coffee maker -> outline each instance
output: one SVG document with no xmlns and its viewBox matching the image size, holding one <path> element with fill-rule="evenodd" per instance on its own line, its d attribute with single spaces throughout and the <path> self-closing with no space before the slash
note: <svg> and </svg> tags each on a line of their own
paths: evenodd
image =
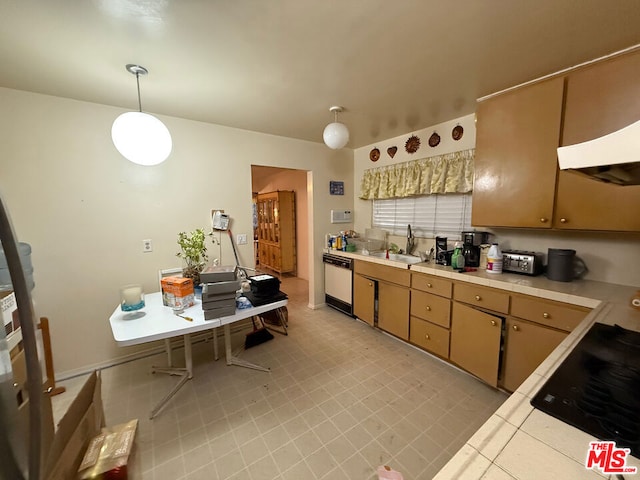
<svg viewBox="0 0 640 480">
<path fill-rule="evenodd" d="M 451 252 L 447 250 L 447 237 L 436 237 L 435 242 L 435 260 L 436 264 L 443 265 L 450 265 Z"/>
<path fill-rule="evenodd" d="M 490 232 L 470 231 L 464 231 L 461 233 L 463 244 L 463 255 L 465 259 L 465 265 L 469 267 L 478 267 L 480 262 L 480 245 L 488 243 Z"/>
</svg>

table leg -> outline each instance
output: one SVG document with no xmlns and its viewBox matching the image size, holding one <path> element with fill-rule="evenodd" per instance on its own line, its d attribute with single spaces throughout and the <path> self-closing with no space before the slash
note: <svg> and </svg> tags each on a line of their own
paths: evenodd
<svg viewBox="0 0 640 480">
<path fill-rule="evenodd" d="M 214 359 L 216 362 L 219 358 L 218 340 L 217 333 L 217 328 L 213 328 L 213 337 L 214 355 Z"/>
<path fill-rule="evenodd" d="M 162 373 L 181 377 L 177 384 L 173 387 L 171 391 L 166 394 L 153 409 L 150 415 L 150 419 L 154 418 L 166 404 L 193 375 L 192 347 L 190 334 L 183 335 L 184 339 L 185 368 L 173 367 L 171 363 L 166 367 L 160 367 L 152 366 L 152 373 Z M 171 362 L 171 355 L 169 352 L 169 358 Z M 170 347 L 167 351 L 170 352 Z"/>
<path fill-rule="evenodd" d="M 165 348 L 167 355 L 168 366 L 173 366 L 172 357 L 172 350 L 170 340 L 168 338 L 164 340 L 165 346 Z"/>
<path fill-rule="evenodd" d="M 230 324 L 225 324 L 224 327 L 225 348 L 226 362 L 228 366 L 232 365 L 244 367 L 253 369 L 261 371 L 270 372 L 270 369 L 262 366 L 251 363 L 245 360 L 239 358 L 233 355 L 232 351 L 231 346 Z"/>
</svg>

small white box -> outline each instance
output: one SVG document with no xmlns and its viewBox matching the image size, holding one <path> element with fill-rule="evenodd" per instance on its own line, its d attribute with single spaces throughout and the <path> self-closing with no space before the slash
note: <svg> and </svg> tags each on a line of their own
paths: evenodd
<svg viewBox="0 0 640 480">
<path fill-rule="evenodd" d="M 17 311 L 17 305 L 14 291 L 4 291 L 0 293 L 0 301 L 3 323 L 7 340 L 13 340 L 14 336 L 18 335 L 17 341 L 11 341 L 10 344 L 17 343 L 21 338 L 21 334 L 19 318 Z"/>
</svg>

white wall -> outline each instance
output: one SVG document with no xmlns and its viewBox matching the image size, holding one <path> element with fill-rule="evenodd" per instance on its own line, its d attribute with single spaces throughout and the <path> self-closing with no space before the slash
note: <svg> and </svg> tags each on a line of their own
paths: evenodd
<svg viewBox="0 0 640 480">
<path fill-rule="evenodd" d="M 176 237 L 179 231 L 208 227 L 211 208 L 222 208 L 231 215 L 235 233 L 252 233 L 251 200 L 251 163 L 312 171 L 309 223 L 313 226 L 309 244 L 314 267 L 310 274 L 310 307 L 324 303 L 321 252 L 325 233 L 330 227 L 327 211 L 334 204 L 328 193 L 329 180 L 342 180 L 349 186 L 348 209 L 352 206 L 353 159 L 351 150 L 334 151 L 319 143 L 301 141 L 170 117 L 161 117 L 173 135 L 174 149 L 167 162 L 155 167 L 139 167 L 122 158 L 110 142 L 111 123 L 123 110 L 112 107 L 0 88 L 0 192 L 10 212 L 18 239 L 32 244 L 36 286 L 33 293 L 37 314 L 50 318 L 56 372 L 70 374 L 132 353 L 140 347 L 118 348 L 113 340 L 108 319 L 118 302 L 118 286 L 128 283 L 141 283 L 147 292 L 157 291 L 157 269 L 178 266 Z M 251 243 L 239 247 L 241 262 L 253 261 Z M 222 263 L 234 263 L 230 243 L 223 240 Z M 142 239 L 153 239 L 153 253 L 142 253 Z"/>
<path fill-rule="evenodd" d="M 625 285 L 640 286 L 640 274 L 636 266 L 640 264 L 640 233 L 578 232 L 550 231 L 526 229 L 481 229 L 494 233 L 496 241 L 504 248 L 537 251 L 546 254 L 548 248 L 574 248 L 590 269 L 585 278 L 593 280 Z M 371 225 L 371 201 L 358 199 L 359 187 L 365 169 L 427 157 L 475 147 L 475 128 L 474 115 L 469 115 L 424 129 L 414 133 L 421 139 L 421 148 L 413 155 L 406 153 L 404 146 L 406 141 L 414 132 L 354 150 L 354 183 L 356 190 L 354 200 L 354 221 L 356 230 L 362 232 Z M 441 136 L 441 143 L 435 148 L 428 147 L 428 138 L 435 131 Z M 463 137 L 458 141 L 454 141 L 451 136 L 451 131 L 458 124 L 464 127 Z M 369 160 L 369 153 L 374 146 L 381 150 L 381 159 L 374 163 Z M 433 239 L 418 239 L 418 250 L 428 249 L 433 243 Z M 395 145 L 399 148 L 397 153 L 392 160 L 386 152 L 387 148 Z M 390 236 L 390 240 L 402 246 L 404 239 Z"/>
</svg>

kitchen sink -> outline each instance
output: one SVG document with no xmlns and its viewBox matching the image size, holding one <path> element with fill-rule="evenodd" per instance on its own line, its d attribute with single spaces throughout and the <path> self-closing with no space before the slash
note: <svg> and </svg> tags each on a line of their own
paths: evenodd
<svg viewBox="0 0 640 480">
<path fill-rule="evenodd" d="M 394 261 L 400 262 L 408 264 L 413 264 L 420 263 L 421 261 L 420 257 L 411 255 L 388 253 L 388 259 Z M 385 259 L 387 258 L 386 252 L 376 252 L 368 254 L 370 255 L 368 256 Z"/>
</svg>

